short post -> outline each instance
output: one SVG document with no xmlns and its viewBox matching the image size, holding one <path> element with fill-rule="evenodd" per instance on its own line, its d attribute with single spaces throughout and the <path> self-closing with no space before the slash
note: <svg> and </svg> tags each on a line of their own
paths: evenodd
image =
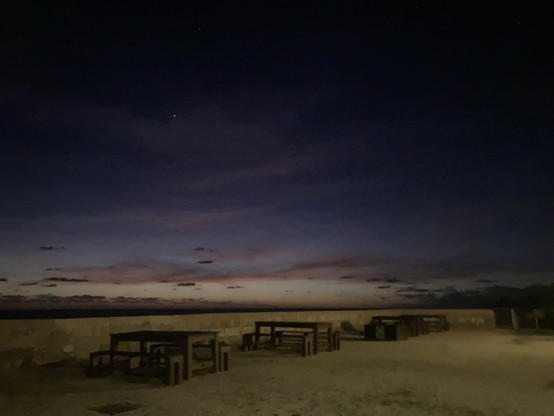
<svg viewBox="0 0 554 416">
<path fill-rule="evenodd" d="M 220 349 L 218 336 L 216 333 L 210 343 L 211 354 L 213 358 L 213 364 L 211 372 L 216 373 L 220 371 Z"/>
<path fill-rule="evenodd" d="M 89 358 L 89 373 L 91 377 L 98 377 L 102 372 L 102 368 L 105 366 L 103 356 L 100 354 L 94 353 L 90 353 Z"/>
<path fill-rule="evenodd" d="M 135 369 L 140 367 L 141 365 L 141 359 L 143 358 L 136 356 L 138 357 L 129 357 L 129 369 Z"/>
<path fill-rule="evenodd" d="M 183 383 L 184 375 L 184 359 L 182 354 L 178 354 L 174 355 L 166 355 L 165 382 L 166 385 L 169 386 L 177 385 Z"/>
<path fill-rule="evenodd" d="M 312 337 L 307 333 L 305 333 L 303 337 L 303 347 L 302 354 L 304 357 L 313 355 L 312 354 Z"/>
<path fill-rule="evenodd" d="M 339 330 L 335 330 L 333 334 L 333 350 L 336 351 L 340 350 L 340 332 Z"/>
<path fill-rule="evenodd" d="M 255 348 L 255 343 L 254 338 L 255 334 L 251 333 L 247 333 L 242 335 L 242 350 L 245 351 L 251 351 Z"/>
<path fill-rule="evenodd" d="M 230 366 L 230 355 L 231 347 L 228 345 L 220 345 L 219 350 L 219 371 L 228 371 Z"/>
<path fill-rule="evenodd" d="M 282 339 L 283 331 L 275 331 L 271 336 L 270 342 L 272 347 L 277 347 L 282 343 Z"/>
<path fill-rule="evenodd" d="M 184 380 L 188 381 L 192 379 L 193 355 L 193 347 L 191 339 L 187 337 L 186 341 L 184 345 L 184 355 L 183 353 L 184 363 L 183 368 Z"/>
</svg>

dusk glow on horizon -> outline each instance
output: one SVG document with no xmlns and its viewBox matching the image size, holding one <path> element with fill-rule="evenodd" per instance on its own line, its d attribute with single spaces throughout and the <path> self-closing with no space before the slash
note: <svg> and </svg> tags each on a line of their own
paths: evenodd
<svg viewBox="0 0 554 416">
<path fill-rule="evenodd" d="M 409 1 L 405 2 L 260 2 L 178 6 L 149 3 L 111 5 L 108 12 L 91 4 L 44 5 L 17 11 L 3 23 L 7 35 L 0 45 L 3 63 L 0 69 L 0 309 L 127 308 L 371 308 L 400 306 L 461 307 L 503 289 L 554 284 L 554 165 L 552 156 L 554 68 L 548 41 L 552 23 L 539 11 L 462 6 Z"/>
</svg>

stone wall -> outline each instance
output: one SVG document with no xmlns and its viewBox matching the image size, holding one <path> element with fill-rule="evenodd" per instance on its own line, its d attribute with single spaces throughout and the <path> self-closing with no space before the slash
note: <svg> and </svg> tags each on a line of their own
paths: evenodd
<svg viewBox="0 0 554 416">
<path fill-rule="evenodd" d="M 73 359 L 86 359 L 91 351 L 109 348 L 109 333 L 144 330 L 218 330 L 222 339 L 232 343 L 239 343 L 243 332 L 253 332 L 255 320 L 330 321 L 338 328 L 342 322 L 348 321 L 361 331 L 365 323 L 369 322 L 374 315 L 389 315 L 425 313 L 440 313 L 446 315 L 453 330 L 461 328 L 494 328 L 494 314 L 492 310 L 463 310 L 447 309 L 445 310 L 368 310 L 334 311 L 272 312 L 227 313 L 187 315 L 169 315 L 99 318 L 85 318 L 30 320 L 0 320 L 0 367 L 5 368 L 39 365 Z"/>
</svg>

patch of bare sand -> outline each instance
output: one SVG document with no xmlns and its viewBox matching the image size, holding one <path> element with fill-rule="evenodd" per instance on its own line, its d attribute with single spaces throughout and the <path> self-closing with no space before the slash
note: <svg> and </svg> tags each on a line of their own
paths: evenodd
<svg viewBox="0 0 554 416">
<path fill-rule="evenodd" d="M 343 341 L 341 352 L 323 353 L 308 358 L 265 351 L 246 353 L 234 351 L 231 371 L 219 374 L 207 374 L 175 387 L 164 387 L 160 381 L 151 379 L 125 380 L 121 376 L 102 379 L 87 379 L 77 368 L 57 368 L 4 371 L 0 377 L 0 408 L 7 409 L 6 415 L 100 416 L 90 408 L 125 402 L 146 406 L 119 414 L 125 416 L 166 415 L 265 415 L 276 416 L 321 415 L 359 415 L 388 416 L 403 415 L 504 416 L 553 415 L 554 389 L 554 338 L 528 336 L 522 337 L 499 331 L 452 331 L 394 342 Z"/>
</svg>

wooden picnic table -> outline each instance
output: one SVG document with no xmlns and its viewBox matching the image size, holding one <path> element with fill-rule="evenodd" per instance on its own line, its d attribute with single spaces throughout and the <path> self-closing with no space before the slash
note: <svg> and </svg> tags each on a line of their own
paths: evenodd
<svg viewBox="0 0 554 416">
<path fill-rule="evenodd" d="M 217 331 L 135 331 L 133 332 L 115 333 L 110 335 L 110 367 L 113 371 L 114 363 L 114 355 L 117 355 L 119 344 L 121 342 L 135 342 L 139 343 L 140 353 L 147 354 L 148 344 L 160 343 L 161 344 L 171 344 L 183 351 L 184 369 L 183 379 L 188 380 L 192 378 L 193 358 L 193 344 L 209 342 L 211 353 L 211 358 L 213 362 L 212 368 L 212 372 L 219 372 L 219 343 Z"/>
<path fill-rule="evenodd" d="M 449 330 L 449 324 L 446 318 L 446 314 L 422 314 L 421 317 L 424 321 L 428 323 L 426 328 L 431 332 L 441 332 Z"/>
<path fill-rule="evenodd" d="M 372 320 L 381 324 L 392 323 L 404 324 L 408 325 L 409 331 L 412 336 L 415 336 L 432 332 L 440 332 L 448 330 L 449 325 L 444 314 L 401 314 L 403 315 L 391 316 L 380 315 L 372 317 Z"/>
<path fill-rule="evenodd" d="M 255 321 L 255 339 L 256 345 L 259 341 L 260 336 L 262 333 L 262 328 L 269 328 L 272 339 L 277 329 L 278 330 L 286 330 L 291 329 L 295 330 L 302 329 L 306 329 L 313 332 L 313 354 L 318 354 L 318 347 L 319 337 L 321 333 L 326 332 L 328 344 L 328 351 L 333 351 L 333 322 L 307 322 L 285 321 Z"/>
</svg>

